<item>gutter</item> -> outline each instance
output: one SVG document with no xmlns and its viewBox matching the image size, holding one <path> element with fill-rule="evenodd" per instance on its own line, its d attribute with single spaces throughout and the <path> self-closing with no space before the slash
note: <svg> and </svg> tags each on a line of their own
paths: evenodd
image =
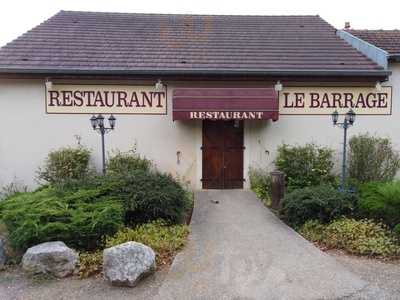
<svg viewBox="0 0 400 300">
<path fill-rule="evenodd" d="M 392 72 L 387 70 L 284 70 L 274 70 L 252 69 L 220 69 L 216 70 L 212 69 L 182 69 L 168 70 L 164 69 L 160 70 L 85 70 L 72 69 L 70 70 L 54 69 L 29 69 L 1 68 L 0 66 L 0 73 L 7 74 L 31 74 L 54 75 L 125 75 L 196 75 L 250 75 L 267 76 L 271 75 L 276 76 L 354 76 L 377 77 L 386 77 L 392 74 Z"/>
<path fill-rule="evenodd" d="M 388 56 L 388 60 L 391 62 L 400 62 L 400 53 L 396 54 L 392 54 Z"/>
</svg>

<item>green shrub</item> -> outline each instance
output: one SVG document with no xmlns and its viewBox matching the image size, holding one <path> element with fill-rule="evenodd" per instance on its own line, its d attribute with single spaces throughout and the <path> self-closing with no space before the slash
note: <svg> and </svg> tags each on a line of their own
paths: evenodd
<svg viewBox="0 0 400 300">
<path fill-rule="evenodd" d="M 172 176 L 155 171 L 150 172 L 141 170 L 137 170 L 126 173 L 121 176 L 113 176 L 106 179 L 108 185 L 112 186 L 111 195 L 119 198 L 122 202 L 125 209 L 125 218 L 126 224 L 131 224 L 144 223 L 152 220 L 163 219 L 173 223 L 180 223 L 184 221 L 187 212 L 190 206 L 190 202 L 186 192 L 183 188 Z"/>
<path fill-rule="evenodd" d="M 47 158 L 43 167 L 39 168 L 37 175 L 37 179 L 40 181 L 44 181 L 52 184 L 55 183 L 61 182 L 68 179 L 80 179 L 89 173 L 89 169 L 90 151 L 83 147 L 79 146 L 78 148 L 69 148 L 71 147 L 62 148 L 58 150 L 50 152 Z"/>
<path fill-rule="evenodd" d="M 138 170 L 142 170 L 146 171 L 150 170 L 152 164 L 151 161 L 141 157 L 133 150 L 126 152 L 117 151 L 108 159 L 107 166 L 107 172 L 109 173 L 122 174 L 126 173 L 130 171 Z"/>
<path fill-rule="evenodd" d="M 61 240 L 70 246 L 81 249 L 92 249 L 100 245 L 102 236 L 114 234 L 123 223 L 123 211 L 122 206 L 115 197 L 102 195 L 101 191 L 87 190 L 79 190 L 65 194 L 60 193 L 49 186 L 34 192 L 18 194 L 5 200 L 0 203 L 0 218 L 7 228 L 11 245 L 14 249 L 23 250 L 42 242 Z"/>
<path fill-rule="evenodd" d="M 361 216 L 374 219 L 381 220 L 388 225 L 392 227 L 400 223 L 400 181 L 393 181 L 395 182 L 380 183 L 376 182 L 364 184 L 360 188 L 360 196 L 358 205 Z"/>
<path fill-rule="evenodd" d="M 400 223 L 398 224 L 394 227 L 393 231 L 398 237 L 399 239 L 400 237 Z"/>
<path fill-rule="evenodd" d="M 79 255 L 79 277 L 82 278 L 86 278 L 99 273 L 102 271 L 103 254 L 103 250 L 96 250 L 98 251 L 90 252 L 81 252 Z"/>
<path fill-rule="evenodd" d="M 177 251 L 181 249 L 185 244 L 189 231 L 187 225 L 174 225 L 170 226 L 163 221 L 159 220 L 147 223 L 131 228 L 125 228 L 120 230 L 113 236 L 106 238 L 106 247 L 110 247 L 130 241 L 135 241 L 146 245 L 152 248 L 156 253 L 157 265 L 169 264 Z"/>
<path fill-rule="evenodd" d="M 21 182 L 14 178 L 15 179 L 8 184 L 3 186 L 0 190 L 0 201 L 2 200 L 10 197 L 17 194 L 26 192 L 28 191 L 28 187 Z"/>
<path fill-rule="evenodd" d="M 324 234 L 324 243 L 327 247 L 341 249 L 353 254 L 388 257 L 400 254 L 400 248 L 395 239 L 387 228 L 383 224 L 375 222 L 371 220 L 358 220 L 345 218 L 334 221 L 326 227 Z"/>
<path fill-rule="evenodd" d="M 333 221 L 329 224 L 323 224 L 314 220 L 306 222 L 299 231 L 305 238 L 313 242 L 316 242 L 327 248 L 344 250 L 352 254 L 385 257 L 393 257 L 400 254 L 400 246 L 397 240 L 385 225 L 367 219 L 361 220 L 357 220 L 349 218 L 343 218 Z"/>
<path fill-rule="evenodd" d="M 257 197 L 264 201 L 265 205 L 270 205 L 271 201 L 271 179 L 272 181 L 270 174 L 265 170 L 258 168 L 250 168 L 249 171 L 250 186 L 252 191 L 257 195 Z"/>
<path fill-rule="evenodd" d="M 299 230 L 299 232 L 303 237 L 312 242 L 318 242 L 318 243 L 323 241 L 323 236 L 326 225 L 320 223 L 319 221 L 315 220 L 309 220 L 303 224 Z"/>
<path fill-rule="evenodd" d="M 356 195 L 348 192 L 342 192 L 329 185 L 321 185 L 319 186 L 311 187 L 295 190 L 290 193 L 286 194 L 282 202 L 280 214 L 285 221 L 294 226 L 299 226 L 310 220 L 317 220 L 323 223 L 326 223 L 338 217 L 352 215 L 356 201 Z"/>
<path fill-rule="evenodd" d="M 126 173 L 116 174 L 110 174 L 106 176 L 99 176 L 87 178 L 84 180 L 70 180 L 56 186 L 56 189 L 62 193 L 66 191 L 74 191 L 81 197 L 91 196 L 92 194 L 101 195 L 117 199 L 123 204 L 126 225 L 143 223 L 158 219 L 163 219 L 172 223 L 178 223 L 183 222 L 191 204 L 187 193 L 183 188 L 172 176 L 155 171 L 134 170 Z"/>
<path fill-rule="evenodd" d="M 372 181 L 388 181 L 392 180 L 400 168 L 400 156 L 398 152 L 393 149 L 392 143 L 389 138 L 375 137 L 368 134 L 362 134 L 357 136 L 352 137 L 349 142 L 349 159 L 348 172 L 350 177 L 361 183 L 364 183 Z"/>
<path fill-rule="evenodd" d="M 147 223 L 131 228 L 121 228 L 115 235 L 106 237 L 106 247 L 111 247 L 130 241 L 134 241 L 142 243 L 150 247 L 155 251 L 157 267 L 161 267 L 164 265 L 169 265 L 172 261 L 176 253 L 185 245 L 189 231 L 188 226 L 184 225 L 167 225 L 164 221 L 159 220 Z M 84 252 L 80 254 L 79 271 L 80 278 L 85 278 L 100 273 L 102 269 L 102 250 L 97 250 L 93 252 Z"/>
<path fill-rule="evenodd" d="M 286 184 L 289 192 L 295 189 L 319 185 L 326 183 L 333 183 L 335 178 L 332 174 L 333 163 L 332 158 L 333 154 L 333 150 L 313 144 L 307 144 L 304 146 L 291 146 L 284 144 L 278 147 L 278 154 L 275 163 L 277 169 L 285 173 Z"/>
</svg>

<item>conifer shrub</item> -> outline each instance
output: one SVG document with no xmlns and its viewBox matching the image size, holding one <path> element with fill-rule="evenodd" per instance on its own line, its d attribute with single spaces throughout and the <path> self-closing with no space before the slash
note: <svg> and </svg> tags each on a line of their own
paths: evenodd
<svg viewBox="0 0 400 300">
<path fill-rule="evenodd" d="M 371 218 L 381 221 L 392 227 L 400 223 L 400 181 L 395 181 L 386 183 L 376 182 L 372 182 L 361 185 L 360 190 L 360 195 L 358 203 L 359 212 L 362 217 Z"/>
<path fill-rule="evenodd" d="M 21 193 L 6 199 L 0 203 L 0 219 L 6 225 L 11 246 L 15 249 L 23 251 L 30 247 L 43 242 L 60 240 L 72 247 L 79 249 L 94 249 L 100 245 L 103 236 L 115 233 L 123 223 L 123 208 L 120 202 L 114 197 L 94 191 L 80 190 L 62 194 L 51 187 L 46 187 L 33 192 Z"/>
<path fill-rule="evenodd" d="M 126 225 L 134 225 L 160 219 L 162 219 L 170 223 L 179 223 L 183 222 L 187 213 L 191 206 L 190 199 L 187 192 L 178 181 L 170 175 L 154 170 L 148 171 L 139 169 L 123 173 L 115 173 L 104 176 L 97 176 L 80 180 L 70 180 L 56 186 L 56 189 L 62 193 L 73 191 L 84 201 L 86 197 L 90 198 L 92 194 L 105 196 L 117 199 L 124 209 L 124 219 Z"/>
</svg>

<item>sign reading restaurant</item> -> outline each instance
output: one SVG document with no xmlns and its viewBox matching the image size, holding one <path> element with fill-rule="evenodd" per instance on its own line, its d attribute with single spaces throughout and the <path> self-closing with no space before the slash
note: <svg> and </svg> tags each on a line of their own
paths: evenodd
<svg viewBox="0 0 400 300">
<path fill-rule="evenodd" d="M 287 87 L 279 94 L 280 114 L 285 115 L 320 115 L 331 114 L 335 109 L 341 114 L 345 114 L 349 109 L 353 109 L 358 115 L 391 115 L 392 103 L 392 87 L 382 87 L 379 91 L 375 88 L 371 87 Z"/>
<path fill-rule="evenodd" d="M 77 85 L 57 84 L 50 90 L 46 90 L 46 112 L 49 114 L 95 114 L 99 113 L 116 114 L 149 114 L 162 115 L 167 114 L 167 94 L 166 90 L 160 91 L 155 90 L 154 86 L 139 86 L 117 85 Z"/>
</svg>

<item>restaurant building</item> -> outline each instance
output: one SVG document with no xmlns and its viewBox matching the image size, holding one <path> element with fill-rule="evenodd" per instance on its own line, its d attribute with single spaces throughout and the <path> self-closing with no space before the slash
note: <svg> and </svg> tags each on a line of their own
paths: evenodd
<svg viewBox="0 0 400 300">
<path fill-rule="evenodd" d="M 0 139 L 0 186 L 16 180 L 33 187 L 35 172 L 50 151 L 64 146 L 75 145 L 77 135 L 80 143 L 93 150 L 95 164 L 99 166 L 101 161 L 99 136 L 91 129 L 89 118 L 102 113 L 107 119 L 111 114 L 117 118 L 115 130 L 106 136 L 107 149 L 129 150 L 135 145 L 138 153 L 152 160 L 158 168 L 189 183 L 194 188 L 249 188 L 248 170 L 252 167 L 272 169 L 277 147 L 283 143 L 298 144 L 312 142 L 341 150 L 342 133 L 332 125 L 330 116 L 335 109 L 342 115 L 353 109 L 356 114 L 356 124 L 349 130 L 349 135 L 367 132 L 391 138 L 399 149 L 400 87 L 399 39 L 390 51 L 350 30 L 337 30 L 318 16 L 226 16 L 105 13 L 61 11 L 51 18 L 0 49 L 0 118 L 3 130 Z"/>
</svg>

